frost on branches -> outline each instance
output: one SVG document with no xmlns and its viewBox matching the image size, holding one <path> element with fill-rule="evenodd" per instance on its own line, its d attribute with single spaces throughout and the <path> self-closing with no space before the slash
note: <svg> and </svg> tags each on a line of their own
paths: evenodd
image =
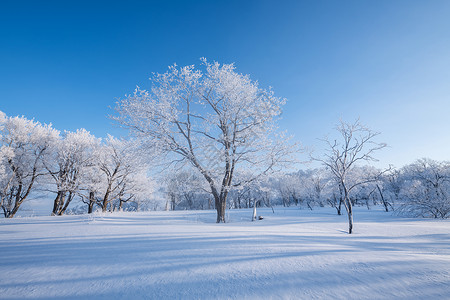
<svg viewBox="0 0 450 300">
<path fill-rule="evenodd" d="M 142 156 L 135 150 L 132 142 L 119 140 L 109 135 L 104 144 L 101 148 L 96 157 L 97 163 L 97 172 L 103 179 L 101 186 L 97 191 L 100 196 L 99 205 L 105 213 L 108 209 L 113 212 L 115 208 L 122 210 L 124 203 L 136 200 L 150 191 L 149 186 L 150 182 L 147 180 L 146 172 L 147 164 L 142 160 Z M 114 200 L 118 200 L 115 205 Z"/>
<path fill-rule="evenodd" d="M 172 65 L 166 73 L 156 74 L 151 78 L 152 88 L 148 91 L 137 88 L 134 93 L 119 101 L 116 109 L 120 115 L 114 118 L 150 149 L 157 151 L 170 163 L 181 167 L 188 164 L 198 171 L 207 183 L 214 198 L 217 212 L 217 222 L 225 222 L 225 212 L 227 197 L 232 188 L 242 183 L 234 179 L 235 171 L 244 170 L 250 175 L 244 181 L 252 181 L 260 176 L 284 167 L 293 160 L 290 155 L 295 150 L 286 137 L 277 131 L 276 123 L 285 100 L 274 96 L 272 91 L 259 88 L 258 83 L 251 80 L 249 76 L 236 73 L 234 64 L 209 63 L 206 59 L 202 59 L 202 69 L 197 69 L 192 66 L 179 67 Z"/>
<path fill-rule="evenodd" d="M 0 111 L 0 140 L 1 144 L 0 153 L 0 202 L 5 218 L 12 218 L 17 212 L 22 204 L 32 192 L 38 178 L 46 174 L 43 162 L 44 158 L 50 151 L 51 146 L 58 137 L 60 133 L 51 127 L 51 125 L 43 125 L 38 122 L 21 117 L 7 117 Z"/>
<path fill-rule="evenodd" d="M 368 171 L 362 176 L 354 176 L 355 167 L 361 162 L 365 162 L 376 161 L 373 155 L 373 153 L 386 147 L 386 144 L 374 142 L 374 138 L 380 134 L 372 131 L 363 125 L 358 120 L 353 123 L 346 123 L 342 121 L 335 128 L 340 138 L 334 140 L 328 139 L 323 140 L 327 146 L 327 151 L 322 158 L 317 158 L 313 157 L 314 160 L 319 161 L 329 170 L 332 176 L 339 187 L 340 200 L 346 209 L 348 217 L 349 228 L 348 232 L 350 235 L 353 231 L 353 204 L 351 200 L 351 196 L 356 190 L 360 186 L 378 181 L 387 170 L 373 173 Z"/>
<path fill-rule="evenodd" d="M 402 170 L 403 181 L 400 191 L 403 197 L 402 202 L 397 212 L 406 215 L 416 217 L 427 217 L 440 218 L 444 219 L 450 217 L 450 163 L 437 161 L 430 159 L 424 158 L 406 166 Z"/>
<path fill-rule="evenodd" d="M 49 174 L 46 176 L 55 188 L 49 188 L 49 190 L 56 193 L 56 197 L 53 206 L 52 215 L 63 215 L 71 202 L 80 190 L 84 173 L 94 164 L 94 158 L 92 154 L 93 150 L 101 141 L 84 129 L 80 129 L 75 132 L 65 132 L 63 137 L 55 141 L 52 148 L 51 154 L 44 159 L 44 164 Z"/>
<path fill-rule="evenodd" d="M 22 117 L 8 117 L 0 111 L 0 203 L 5 219 L 14 217 L 23 203 L 32 197 L 55 194 L 52 215 L 62 215 L 66 213 L 73 200 L 78 198 L 82 202 L 88 205 L 88 213 L 93 213 L 94 206 L 98 206 L 104 211 L 123 210 L 125 202 L 137 210 L 141 204 L 147 203 L 153 190 L 153 185 L 147 173 L 148 165 L 132 141 L 123 141 L 110 136 L 104 140 L 97 138 L 84 129 L 80 129 L 75 132 L 65 131 L 62 135 L 50 126 Z"/>
</svg>

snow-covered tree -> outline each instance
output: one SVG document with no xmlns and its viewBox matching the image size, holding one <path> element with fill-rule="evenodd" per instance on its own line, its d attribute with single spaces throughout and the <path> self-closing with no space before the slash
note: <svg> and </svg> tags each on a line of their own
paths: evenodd
<svg viewBox="0 0 450 300">
<path fill-rule="evenodd" d="M 329 183 L 329 177 L 323 169 L 313 169 L 310 173 L 309 179 L 310 183 L 310 190 L 309 194 L 310 194 L 309 198 L 313 199 L 313 203 L 314 203 L 322 207 L 324 206 L 324 204 L 322 200 L 324 190 Z"/>
<path fill-rule="evenodd" d="M 330 140 L 329 138 L 324 140 L 327 146 L 327 151 L 322 158 L 312 158 L 321 162 L 331 173 L 342 192 L 342 200 L 347 212 L 349 227 L 349 235 L 353 230 L 353 210 L 351 198 L 354 189 L 361 185 L 378 180 L 383 173 L 362 175 L 361 177 L 352 176 L 352 172 L 359 162 L 375 161 L 373 155 L 376 151 L 384 148 L 387 144 L 374 142 L 374 138 L 380 134 L 372 131 L 363 125 L 358 120 L 351 124 L 342 121 L 336 127 L 341 139 Z"/>
<path fill-rule="evenodd" d="M 0 155 L 0 202 L 5 218 L 11 218 L 15 216 L 21 205 L 29 196 L 35 187 L 37 178 L 47 173 L 43 164 L 44 157 L 49 153 L 51 146 L 58 138 L 59 132 L 50 125 L 42 124 L 33 120 L 29 120 L 24 117 L 7 117 L 0 111 L 0 136 L 1 142 Z"/>
<path fill-rule="evenodd" d="M 74 132 L 65 132 L 63 138 L 58 140 L 54 143 L 52 154 L 46 157 L 44 163 L 49 173 L 49 177 L 53 183 L 54 188 L 49 189 L 57 194 L 53 205 L 52 215 L 62 215 L 78 192 L 82 183 L 83 175 L 94 163 L 94 157 L 92 154 L 100 141 L 83 128 Z"/>
<path fill-rule="evenodd" d="M 81 175 L 81 183 L 78 191 L 78 195 L 81 199 L 81 201 L 87 205 L 89 214 L 93 212 L 95 205 L 100 205 L 100 198 L 102 194 L 105 184 L 106 186 L 104 176 L 101 176 L 102 172 L 98 164 L 99 151 L 101 151 L 101 145 L 99 144 L 94 149 L 92 156 L 95 163 L 89 166 Z"/>
<path fill-rule="evenodd" d="M 107 212 L 108 208 L 112 211 L 114 207 L 111 203 L 118 198 L 127 199 L 123 196 L 127 193 L 126 189 L 132 187 L 136 184 L 128 181 L 132 179 L 132 174 L 141 173 L 146 166 L 140 155 L 136 151 L 136 149 L 132 143 L 117 139 L 109 135 L 102 146 L 98 149 L 96 158 L 98 169 L 100 173 L 101 180 L 96 183 L 101 186 L 95 188 L 99 191 L 98 196 L 101 198 L 97 202 L 101 207 L 103 212 Z"/>
<path fill-rule="evenodd" d="M 243 184 L 232 189 L 229 194 L 230 203 L 230 207 L 238 209 L 251 207 L 251 187 L 248 185 Z"/>
<path fill-rule="evenodd" d="M 234 180 L 234 173 L 240 169 L 246 169 L 253 172 L 248 180 L 254 180 L 263 174 L 266 174 L 284 166 L 291 160 L 289 156 L 294 150 L 287 138 L 277 131 L 276 123 L 285 100 L 274 96 L 271 90 L 260 89 L 257 82 L 251 80 L 249 76 L 237 73 L 233 64 L 210 63 L 203 59 L 203 69 L 196 69 L 192 66 L 181 67 L 171 66 L 166 73 L 153 75 L 152 88 L 148 91 L 137 88 L 133 94 L 118 102 L 117 110 L 120 115 L 114 119 L 132 132 L 135 137 L 148 146 L 161 152 L 161 157 L 173 163 L 191 165 L 206 181 L 215 200 L 217 215 L 217 222 L 225 222 L 225 212 L 228 194 L 233 186 L 241 184 Z"/>
<path fill-rule="evenodd" d="M 440 162 L 424 158 L 404 167 L 404 174 L 405 182 L 402 189 L 403 197 L 403 203 L 399 208 L 399 212 L 415 216 L 441 218 L 448 218 L 450 215 L 450 162 Z"/>
<path fill-rule="evenodd" d="M 208 187 L 205 184 L 204 180 L 200 177 L 198 173 L 191 169 L 184 169 L 182 170 L 174 171 L 169 175 L 167 175 L 165 185 L 166 187 L 167 205 L 169 209 L 174 210 L 178 207 L 185 209 L 201 209 L 205 207 L 208 201 L 208 196 L 205 197 L 205 192 Z"/>
<path fill-rule="evenodd" d="M 323 207 L 324 205 L 322 199 L 324 195 L 324 191 L 329 183 L 330 179 L 328 172 L 322 168 L 314 169 L 300 170 L 296 175 L 298 178 L 297 196 L 299 199 L 300 204 L 306 204 L 307 208 L 311 210 L 317 205 Z"/>
<path fill-rule="evenodd" d="M 154 185 L 145 168 L 140 168 L 136 171 L 132 172 L 121 181 L 118 195 L 116 201 L 115 199 L 116 204 L 115 205 L 120 211 L 123 210 L 124 204 L 128 204 L 132 205 L 134 210 L 139 210 L 141 206 L 146 206 L 149 202 L 152 194 L 154 190 Z"/>
<path fill-rule="evenodd" d="M 277 186 L 279 194 L 282 200 L 283 206 L 288 207 L 293 203 L 297 206 L 301 201 L 301 194 L 302 184 L 301 179 L 298 173 L 291 173 L 287 174 L 280 174 L 277 178 L 278 183 Z"/>
<path fill-rule="evenodd" d="M 395 208 L 397 203 L 399 202 L 405 178 L 402 171 L 396 169 L 392 169 L 391 171 L 385 174 L 381 178 L 381 184 L 378 185 L 379 192 L 386 210 L 387 211 L 389 210 L 389 206 L 393 211 Z"/>
</svg>

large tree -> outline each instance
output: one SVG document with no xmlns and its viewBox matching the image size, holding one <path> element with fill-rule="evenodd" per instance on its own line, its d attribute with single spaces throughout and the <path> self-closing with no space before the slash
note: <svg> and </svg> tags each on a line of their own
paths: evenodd
<svg viewBox="0 0 450 300">
<path fill-rule="evenodd" d="M 197 69 L 192 66 L 179 67 L 171 66 L 168 71 L 162 74 L 156 74 L 151 78 L 152 88 L 148 91 L 137 88 L 134 93 L 119 101 L 117 107 L 119 114 L 115 119 L 128 129 L 140 140 L 152 149 L 161 151 L 161 156 L 178 165 L 190 165 L 198 171 L 208 184 L 215 201 L 217 213 L 217 222 L 225 222 L 225 212 L 227 196 L 232 186 L 241 184 L 233 179 L 237 167 L 250 170 L 252 175 L 245 180 L 251 181 L 263 174 L 273 171 L 288 161 L 293 149 L 277 130 L 276 122 L 285 100 L 274 96 L 272 91 L 259 88 L 258 83 L 251 80 L 249 76 L 237 73 L 233 64 L 210 63 L 202 58 L 202 69 Z"/>
</svg>

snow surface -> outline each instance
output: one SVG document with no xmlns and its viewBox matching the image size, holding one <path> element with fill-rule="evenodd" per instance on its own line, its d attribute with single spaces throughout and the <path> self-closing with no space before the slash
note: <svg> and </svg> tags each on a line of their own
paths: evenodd
<svg viewBox="0 0 450 300">
<path fill-rule="evenodd" d="M 0 221 L 0 298 L 5 299 L 450 299 L 450 221 L 399 218 L 378 210 L 355 209 L 355 234 L 346 234 L 346 216 L 337 216 L 332 209 L 325 208 L 311 211 L 279 207 L 273 215 L 270 209 L 260 209 L 257 213 L 264 216 L 264 220 L 250 222 L 251 210 L 234 210 L 227 213 L 230 222 L 226 224 L 215 224 L 215 211 L 188 211 L 102 214 L 73 216 L 20 218 Z"/>
</svg>

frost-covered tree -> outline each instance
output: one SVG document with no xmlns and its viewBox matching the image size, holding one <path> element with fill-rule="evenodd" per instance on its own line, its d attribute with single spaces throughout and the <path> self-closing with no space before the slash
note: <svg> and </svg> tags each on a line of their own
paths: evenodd
<svg viewBox="0 0 450 300">
<path fill-rule="evenodd" d="M 440 162 L 424 158 L 404 167 L 403 174 L 405 181 L 402 188 L 403 198 L 403 202 L 398 211 L 409 215 L 425 217 L 442 218 L 448 218 L 450 215 L 450 162 Z"/>
<path fill-rule="evenodd" d="M 251 189 L 249 185 L 247 185 L 243 184 L 232 189 L 229 194 L 230 203 L 230 207 L 238 209 L 251 207 Z"/>
<path fill-rule="evenodd" d="M 74 132 L 65 132 L 63 137 L 55 142 L 52 148 L 52 154 L 46 157 L 44 161 L 45 166 L 49 173 L 49 179 L 53 182 L 51 190 L 57 194 L 53 206 L 52 215 L 62 215 L 79 191 L 83 176 L 87 169 L 92 167 L 95 162 L 92 154 L 100 141 L 83 128 Z"/>
<path fill-rule="evenodd" d="M 381 199 L 386 211 L 389 211 L 389 207 L 391 210 L 395 210 L 397 204 L 399 203 L 405 180 L 404 172 L 396 169 L 392 169 L 381 177 L 380 182 L 377 186 Z"/>
<path fill-rule="evenodd" d="M 12 218 L 17 212 L 22 204 L 29 196 L 35 187 L 37 179 L 46 173 L 43 163 L 43 158 L 50 152 L 50 147 L 59 136 L 59 132 L 50 125 L 42 124 L 33 120 L 29 120 L 24 117 L 7 117 L 4 113 L 0 112 L 0 137 L 1 141 L 0 154 L 0 202 L 5 218 Z"/>
<path fill-rule="evenodd" d="M 114 206 L 110 204 L 115 200 L 121 197 L 123 203 L 125 193 L 127 195 L 126 189 L 132 187 L 136 184 L 128 181 L 131 181 L 133 174 L 141 173 L 144 168 L 145 170 L 146 165 L 139 154 L 134 147 L 133 143 L 120 140 L 109 135 L 102 146 L 98 149 L 96 158 L 98 170 L 100 171 L 99 176 L 102 178 L 96 183 L 101 186 L 95 188 L 99 191 L 98 195 L 100 198 L 97 202 L 105 213 L 108 209 L 114 211 Z"/>
<path fill-rule="evenodd" d="M 402 172 L 396 169 L 392 168 L 389 172 L 386 173 L 381 176 L 379 181 L 375 183 L 376 193 L 378 196 L 380 201 L 383 205 L 386 212 L 395 210 L 395 206 L 399 201 L 404 179 Z"/>
<path fill-rule="evenodd" d="M 288 207 L 293 203 L 297 206 L 301 201 L 301 196 L 302 192 L 301 190 L 303 186 L 302 181 L 298 173 L 291 173 L 287 174 L 282 174 L 277 177 L 278 184 L 277 185 L 278 191 L 281 198 L 283 206 Z"/>
<path fill-rule="evenodd" d="M 378 180 L 383 173 L 373 174 L 365 174 L 360 177 L 352 176 L 352 172 L 358 163 L 377 160 L 373 157 L 374 152 L 384 148 L 387 144 L 374 142 L 374 138 L 380 134 L 373 131 L 364 126 L 358 120 L 351 124 L 342 121 L 335 127 L 340 136 L 339 140 L 337 139 L 332 140 L 328 138 L 323 139 L 327 146 L 327 151 L 322 158 L 313 157 L 313 159 L 319 161 L 330 171 L 341 191 L 342 195 L 342 200 L 347 212 L 349 227 L 349 234 L 353 233 L 353 205 L 351 199 L 352 194 L 354 189 L 361 185 Z"/>
<path fill-rule="evenodd" d="M 319 205 L 319 206 L 323 207 L 324 205 L 323 200 L 322 202 L 323 193 L 330 180 L 328 175 L 325 171 L 324 169 L 314 169 L 310 171 L 310 174 L 309 179 L 310 183 L 309 198 L 311 198 L 315 204 Z"/>
<path fill-rule="evenodd" d="M 78 191 L 78 195 L 81 199 L 81 201 L 87 205 L 89 214 L 93 212 L 96 205 L 100 205 L 100 198 L 102 194 L 105 184 L 106 186 L 104 176 L 101 176 L 102 172 L 100 169 L 98 162 L 98 154 L 101 150 L 101 146 L 97 145 L 94 149 L 92 156 L 95 163 L 89 166 L 81 175 L 81 183 Z"/>
<path fill-rule="evenodd" d="M 324 191 L 328 184 L 330 180 L 328 172 L 327 173 L 325 169 L 322 168 L 318 169 L 313 169 L 301 170 L 296 174 L 299 179 L 299 185 L 297 188 L 297 193 L 301 204 L 306 204 L 307 208 L 311 210 L 317 205 L 323 207 L 324 205 L 322 199 Z"/>
<path fill-rule="evenodd" d="M 91 153 L 91 161 L 93 162 L 83 173 L 78 193 L 82 202 L 88 205 L 88 213 L 92 213 L 95 206 L 99 206 L 103 212 L 110 211 L 114 211 L 114 209 L 122 209 L 124 203 L 136 201 L 142 202 L 144 193 L 151 193 L 153 188 L 150 180 L 147 175 L 147 164 L 142 160 L 140 155 L 132 142 L 123 141 L 109 135 L 104 141 L 96 144 Z"/>
<path fill-rule="evenodd" d="M 202 68 L 197 70 L 192 66 L 181 67 L 171 66 L 165 74 L 155 74 L 152 78 L 152 88 L 148 91 L 137 88 L 134 93 L 119 101 L 117 108 L 119 116 L 115 118 L 120 124 L 129 129 L 134 136 L 150 148 L 161 152 L 161 157 L 172 163 L 188 164 L 198 171 L 207 183 L 214 198 L 217 212 L 217 222 L 225 222 L 225 212 L 228 195 L 232 187 L 241 184 L 233 179 L 235 172 L 243 169 L 250 170 L 253 174 L 246 180 L 254 180 L 263 174 L 266 174 L 284 166 L 291 160 L 289 156 L 294 151 L 287 138 L 277 131 L 276 123 L 285 100 L 274 96 L 271 90 L 260 89 L 257 82 L 251 80 L 249 76 L 237 73 L 233 64 L 210 63 L 203 59 Z"/>
<path fill-rule="evenodd" d="M 130 204 L 136 212 L 141 207 L 147 205 L 154 190 L 154 185 L 151 179 L 147 174 L 147 170 L 143 168 L 139 168 L 137 172 L 136 171 L 131 173 L 127 176 L 120 183 L 119 192 L 115 201 L 115 205 L 119 211 L 122 211 L 124 207 L 124 204 Z"/>
<path fill-rule="evenodd" d="M 312 210 L 315 205 L 324 206 L 325 190 L 329 183 L 330 179 L 328 173 L 323 169 L 308 169 L 304 170 L 300 170 L 294 173 L 282 174 L 274 178 L 273 183 L 273 189 L 276 190 L 283 206 L 290 206 L 292 203 L 298 206 L 306 205 L 307 208 Z"/>
<path fill-rule="evenodd" d="M 197 172 L 195 172 L 191 169 L 174 171 L 169 175 L 168 174 L 165 181 L 167 202 L 166 206 L 172 210 L 174 210 L 178 207 L 184 209 L 201 209 L 205 207 L 209 197 L 205 197 L 205 192 L 208 187 L 206 186 L 204 181 Z"/>
</svg>

